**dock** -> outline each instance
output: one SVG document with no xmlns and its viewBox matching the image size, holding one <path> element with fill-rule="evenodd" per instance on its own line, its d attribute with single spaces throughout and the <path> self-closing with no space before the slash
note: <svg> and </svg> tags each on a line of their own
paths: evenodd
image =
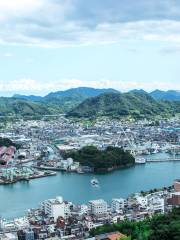
<svg viewBox="0 0 180 240">
<path fill-rule="evenodd" d="M 175 158 L 169 157 L 171 158 L 152 158 L 146 159 L 147 164 L 149 162 L 162 162 L 175 161 L 180 161 L 180 157 L 176 158 Z"/>
</svg>

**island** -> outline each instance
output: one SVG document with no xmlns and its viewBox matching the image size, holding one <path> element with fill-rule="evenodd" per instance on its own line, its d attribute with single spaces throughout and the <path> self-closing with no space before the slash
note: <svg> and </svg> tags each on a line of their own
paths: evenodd
<svg viewBox="0 0 180 240">
<path fill-rule="evenodd" d="M 67 152 L 63 154 L 65 158 L 71 158 L 75 161 L 79 162 L 81 166 L 89 166 L 87 167 L 93 168 L 94 172 L 107 172 L 120 168 L 133 166 L 135 163 L 135 158 L 127 151 L 125 151 L 121 148 L 109 146 L 104 150 L 99 150 L 97 147 L 93 146 L 87 146 L 75 151 L 75 150 Z"/>
</svg>

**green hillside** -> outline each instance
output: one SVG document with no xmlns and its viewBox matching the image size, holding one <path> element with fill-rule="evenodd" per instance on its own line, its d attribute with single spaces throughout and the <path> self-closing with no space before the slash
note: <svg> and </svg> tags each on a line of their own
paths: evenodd
<svg viewBox="0 0 180 240">
<path fill-rule="evenodd" d="M 47 106 L 41 103 L 28 101 L 26 100 L 22 100 L 14 98 L 9 98 L 1 97 L 0 100 L 0 116 L 14 116 L 12 115 L 21 116 L 36 116 L 46 114 L 50 114 L 50 112 L 47 107 Z"/>
<path fill-rule="evenodd" d="M 130 240 L 179 240 L 180 238 L 180 208 L 175 208 L 170 213 L 163 215 L 156 215 L 151 218 L 148 218 L 143 221 L 123 221 L 119 223 L 115 224 L 108 224 L 95 228 L 90 231 L 91 236 L 94 236 L 110 232 L 119 231 L 124 234 L 128 236 Z"/>
<path fill-rule="evenodd" d="M 180 112 L 180 102 L 157 101 L 147 94 L 142 92 L 130 92 L 128 93 L 108 93 L 100 95 L 96 97 L 87 99 L 68 113 L 68 116 L 79 117 L 90 117 L 107 116 L 116 117 L 131 116 L 136 118 L 153 116 L 160 115 L 172 115 L 176 113 Z"/>
<path fill-rule="evenodd" d="M 24 95 L 14 94 L 14 98 L 22 100 L 25 100 L 37 102 L 44 104 L 49 110 L 49 111 L 53 113 L 66 112 L 70 111 L 72 109 L 77 106 L 86 99 L 90 97 L 94 97 L 99 95 L 103 93 L 108 93 L 112 92 L 114 93 L 118 93 L 118 91 L 113 89 L 100 89 L 84 87 L 79 87 L 77 88 L 73 88 L 63 91 L 52 92 L 47 95 L 43 97 L 31 95 L 28 96 Z"/>
<path fill-rule="evenodd" d="M 130 92 L 128 93 L 106 93 L 99 95 L 95 97 L 91 97 L 84 100 L 84 96 L 80 94 L 73 94 L 70 96 L 52 96 L 47 98 L 42 101 L 34 101 L 26 99 L 12 98 L 0 97 L 0 116 L 32 116 L 32 117 L 52 114 L 67 113 L 68 116 L 79 117 L 96 117 L 100 116 L 121 117 L 131 116 L 135 118 L 151 117 L 159 115 L 164 116 L 171 116 L 175 114 L 180 112 L 180 101 L 164 101 L 156 100 L 149 95 L 143 92 Z"/>
</svg>

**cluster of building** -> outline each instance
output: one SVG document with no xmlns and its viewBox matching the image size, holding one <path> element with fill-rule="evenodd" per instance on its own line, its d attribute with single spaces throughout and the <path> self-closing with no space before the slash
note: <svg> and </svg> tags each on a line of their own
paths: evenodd
<svg viewBox="0 0 180 240">
<path fill-rule="evenodd" d="M 176 180 L 173 187 L 169 188 L 165 188 L 162 190 L 151 192 L 134 194 L 126 199 L 122 198 L 114 198 L 109 205 L 104 199 L 92 200 L 86 204 L 76 205 L 68 201 L 64 201 L 62 197 L 57 197 L 54 199 L 48 199 L 40 204 L 39 208 L 28 210 L 27 216 L 19 219 L 15 219 L 12 221 L 8 221 L 1 219 L 0 224 L 0 239 L 7 240 L 20 240 L 63 239 L 70 239 L 74 240 L 89 239 L 113 239 L 112 236 L 125 236 L 120 233 L 114 233 L 98 236 L 94 238 L 90 238 L 89 233 L 91 229 L 96 228 L 105 224 L 119 223 L 124 220 L 136 221 L 140 221 L 155 214 L 163 214 L 172 210 L 172 208 L 180 206 L 180 180 Z"/>
<path fill-rule="evenodd" d="M 43 170 L 68 171 L 75 171 L 79 173 L 88 172 L 93 172 L 93 168 L 88 166 L 80 166 L 80 164 L 72 159 L 63 159 L 61 152 L 79 149 L 87 145 L 94 145 L 101 149 L 111 146 L 123 147 L 124 149 L 132 152 L 136 157 L 136 163 L 144 163 L 151 160 L 147 157 L 145 162 L 144 155 L 161 152 L 165 152 L 171 156 L 173 152 L 174 156 L 180 154 L 180 133 L 180 124 L 179 119 L 175 118 L 168 120 L 162 120 L 155 124 L 150 121 L 145 120 L 136 122 L 115 120 L 110 120 L 106 118 L 98 120 L 92 125 L 87 122 L 75 121 L 68 119 L 63 116 L 61 116 L 49 121 L 42 120 L 32 121 L 26 121 L 20 120 L 8 125 L 6 129 L 0 129 L 0 137 L 5 137 L 9 138 L 15 143 L 22 147 L 17 150 L 14 146 L 8 147 L 2 146 L 0 149 L 0 178 L 7 176 L 8 179 L 14 178 L 16 174 L 17 168 L 27 163 L 31 162 L 31 169 L 27 170 L 30 172 L 36 168 Z M 23 177 L 28 174 L 26 170 L 22 172 Z"/>
<path fill-rule="evenodd" d="M 11 165 L 13 161 L 16 150 L 17 149 L 13 146 L 8 147 L 4 146 L 0 147 L 0 164 L 5 166 L 7 165 Z"/>
<path fill-rule="evenodd" d="M 82 148 L 83 146 L 90 145 L 94 145 L 100 148 L 105 148 L 110 145 L 115 146 L 122 147 L 128 150 L 134 150 L 138 155 L 143 154 L 148 154 L 165 151 L 170 152 L 175 149 L 179 153 L 180 133 L 179 135 L 180 127 L 180 122 L 178 118 L 173 118 L 169 120 L 160 120 L 157 125 L 151 121 L 145 120 L 136 122 L 116 120 L 111 120 L 106 118 L 98 120 L 93 124 L 88 123 L 81 121 L 74 121 L 61 116 L 49 121 L 40 120 L 34 121 L 19 121 L 9 124 L 6 129 L 1 129 L 0 136 L 9 138 L 22 146 L 21 153 L 25 154 L 27 158 L 33 158 L 36 156 L 41 156 L 42 150 L 50 145 L 56 146 L 54 157 L 60 157 L 58 152 Z"/>
</svg>

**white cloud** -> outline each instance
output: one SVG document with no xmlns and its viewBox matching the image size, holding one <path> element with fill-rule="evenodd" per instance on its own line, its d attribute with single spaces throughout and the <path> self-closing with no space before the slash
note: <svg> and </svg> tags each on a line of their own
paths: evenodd
<svg viewBox="0 0 180 240">
<path fill-rule="evenodd" d="M 164 82 L 156 81 L 148 82 L 128 81 L 124 81 L 112 80 L 102 79 L 98 81 L 87 81 L 76 79 L 65 79 L 53 81 L 42 82 L 34 80 L 30 78 L 22 78 L 24 79 L 14 80 L 7 82 L 0 81 L 0 92 L 7 92 L 5 93 L 12 92 L 16 93 L 37 94 L 46 94 L 52 91 L 67 90 L 65 89 L 87 86 L 85 87 L 104 88 L 112 88 L 117 89 L 121 91 L 128 91 L 132 89 L 143 89 L 147 91 L 150 91 L 156 89 L 166 90 L 170 89 L 174 89 L 174 83 L 172 82 Z M 180 90 L 180 84 L 176 84 L 176 90 Z"/>
<path fill-rule="evenodd" d="M 0 0 L 0 43 L 35 45 L 45 47 L 57 47 L 72 46 L 82 44 L 93 44 L 118 42 L 123 39 L 134 40 L 134 39 L 153 40 L 175 42 L 180 42 L 180 5 L 169 0 L 157 1 L 158 0 L 145 1 L 141 0 L 137 1 L 131 0 L 124 1 L 110 0 L 103 0 L 102 2 L 93 0 L 89 1 L 75 0 L 4 0 Z"/>
<path fill-rule="evenodd" d="M 13 54 L 9 52 L 8 52 L 3 55 L 6 57 L 13 57 Z"/>
<path fill-rule="evenodd" d="M 1 16 L 7 14 L 8 14 L 8 17 L 13 16 L 14 16 L 18 13 L 24 14 L 29 12 L 32 11 L 36 10 L 40 7 L 45 3 L 44 0 L 10 0 L 0 0 L 0 6 Z"/>
</svg>

